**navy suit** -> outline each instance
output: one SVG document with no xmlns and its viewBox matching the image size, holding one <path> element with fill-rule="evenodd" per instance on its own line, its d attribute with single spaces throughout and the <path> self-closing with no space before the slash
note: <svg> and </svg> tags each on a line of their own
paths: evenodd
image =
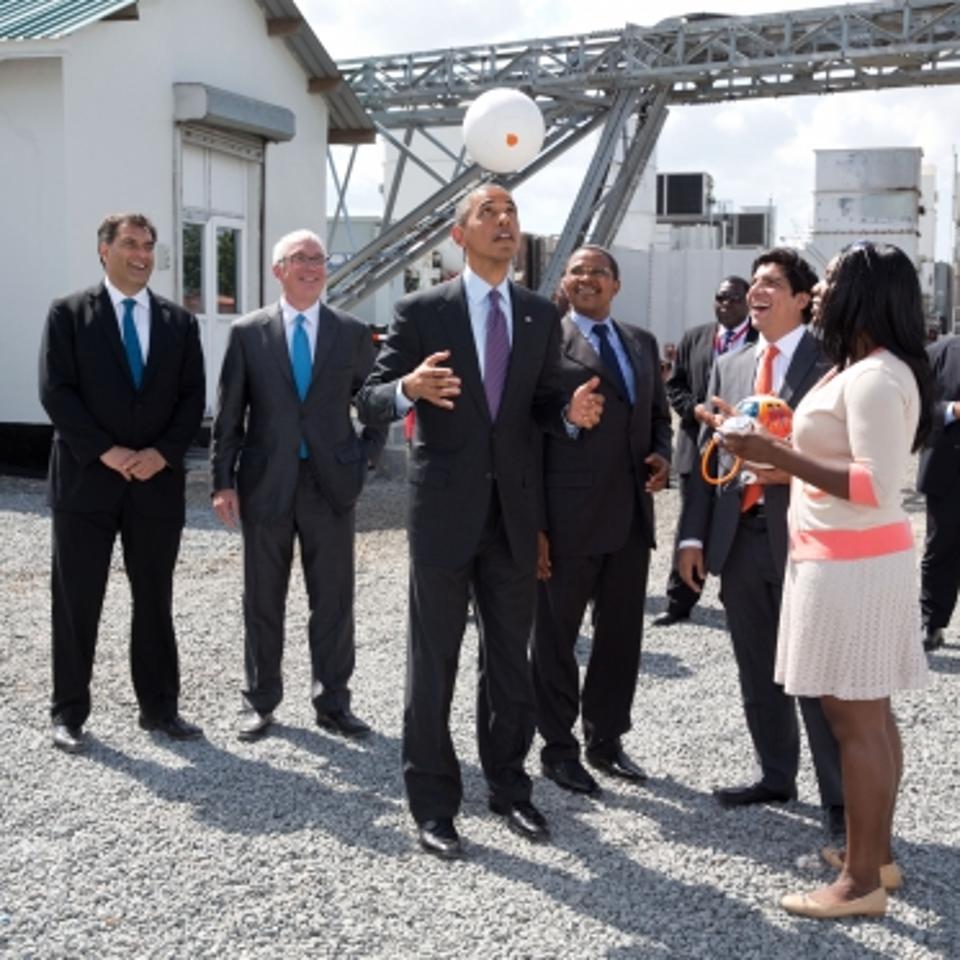
<svg viewBox="0 0 960 960">
<path fill-rule="evenodd" d="M 960 420 L 945 426 L 944 415 L 948 404 L 960 398 L 960 336 L 939 339 L 928 350 L 934 381 L 935 400 L 933 429 L 919 458 L 917 488 L 926 498 L 926 536 L 921 568 L 921 606 L 924 626 L 927 633 L 948 627 L 953 614 L 960 585 Z"/>
<path fill-rule="evenodd" d="M 135 388 L 110 295 L 102 284 L 52 303 L 46 322 L 40 356 L 40 399 L 54 426 L 49 472 L 49 500 L 53 513 L 52 631 L 54 687 L 51 712 L 55 722 L 79 728 L 90 712 L 89 688 L 99 621 L 114 541 L 120 532 L 133 599 L 131 662 L 134 686 L 143 716 L 160 721 L 177 713 L 179 675 L 172 615 L 172 579 L 185 517 L 184 456 L 199 430 L 204 404 L 203 361 L 196 318 L 175 304 L 150 293 L 150 340 L 141 388 Z M 128 480 L 99 461 L 100 456 L 115 445 L 137 450 L 154 447 L 168 464 L 148 481 Z"/>
</svg>

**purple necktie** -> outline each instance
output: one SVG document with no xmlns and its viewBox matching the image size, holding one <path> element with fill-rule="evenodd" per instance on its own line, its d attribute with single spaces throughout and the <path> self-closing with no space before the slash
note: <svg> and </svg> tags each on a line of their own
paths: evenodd
<svg viewBox="0 0 960 960">
<path fill-rule="evenodd" d="M 486 327 L 484 369 L 484 385 L 488 406 L 492 420 L 496 419 L 505 382 L 510 351 L 510 346 L 507 334 L 506 319 L 500 305 L 501 294 L 493 288 L 488 295 L 489 303 Z"/>
</svg>

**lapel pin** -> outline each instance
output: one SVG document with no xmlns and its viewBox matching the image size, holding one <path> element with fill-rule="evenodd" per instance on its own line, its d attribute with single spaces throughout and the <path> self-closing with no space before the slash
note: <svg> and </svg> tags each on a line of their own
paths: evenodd
<svg viewBox="0 0 960 960">
<path fill-rule="evenodd" d="M 532 317 L 528 315 L 524 315 L 524 322 L 530 324 L 528 323 L 532 323 Z"/>
</svg>

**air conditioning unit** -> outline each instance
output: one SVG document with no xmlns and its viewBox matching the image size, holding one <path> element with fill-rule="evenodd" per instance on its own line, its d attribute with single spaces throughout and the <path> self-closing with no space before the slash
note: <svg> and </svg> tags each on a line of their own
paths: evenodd
<svg viewBox="0 0 960 960">
<path fill-rule="evenodd" d="M 771 231 L 770 217 L 767 211 L 733 213 L 726 224 L 727 228 L 726 242 L 728 246 L 739 247 L 759 247 L 766 248 L 771 245 L 770 239 Z"/>
<path fill-rule="evenodd" d="M 706 173 L 662 173 L 657 175 L 657 216 L 664 219 L 701 220 L 708 217 L 713 200 L 712 192 L 713 186 L 712 177 Z"/>
</svg>

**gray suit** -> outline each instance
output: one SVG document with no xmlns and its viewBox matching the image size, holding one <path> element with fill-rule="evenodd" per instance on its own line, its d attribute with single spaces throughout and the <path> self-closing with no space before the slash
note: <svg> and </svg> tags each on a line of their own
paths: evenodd
<svg viewBox="0 0 960 960">
<path fill-rule="evenodd" d="M 762 782 L 775 792 L 794 793 L 799 755 L 799 732 L 793 701 L 773 679 L 781 596 L 788 548 L 787 515 L 789 486 L 766 485 L 763 506 L 753 515 L 741 513 L 743 487 L 739 476 L 725 486 L 710 488 L 695 470 L 680 520 L 680 540 L 697 539 L 706 543 L 706 570 L 720 576 L 721 592 L 738 668 L 747 723 L 762 771 Z M 843 804 L 838 749 L 818 699 L 799 698 L 824 807 Z M 733 403 L 753 393 L 757 362 L 757 345 L 751 345 L 736 353 L 722 357 L 713 366 L 708 392 Z M 807 331 L 796 348 L 779 395 L 793 408 L 829 368 L 817 340 Z"/>
<path fill-rule="evenodd" d="M 356 318 L 323 305 L 320 309 L 311 383 L 302 403 L 295 382 L 279 303 L 244 316 L 232 326 L 221 373 L 211 449 L 214 490 L 237 487 L 244 542 L 245 702 L 262 715 L 271 712 L 282 699 L 283 618 L 295 536 L 299 538 L 310 611 L 309 632 L 315 707 L 323 712 L 349 708 L 348 681 L 354 665 L 353 582 L 354 504 L 362 488 L 369 463 L 380 452 L 386 432 L 368 429 L 358 436 L 349 415 L 352 398 L 371 369 L 375 353 L 368 327 Z M 301 439 L 310 451 L 306 460 L 299 457 Z"/>
</svg>

